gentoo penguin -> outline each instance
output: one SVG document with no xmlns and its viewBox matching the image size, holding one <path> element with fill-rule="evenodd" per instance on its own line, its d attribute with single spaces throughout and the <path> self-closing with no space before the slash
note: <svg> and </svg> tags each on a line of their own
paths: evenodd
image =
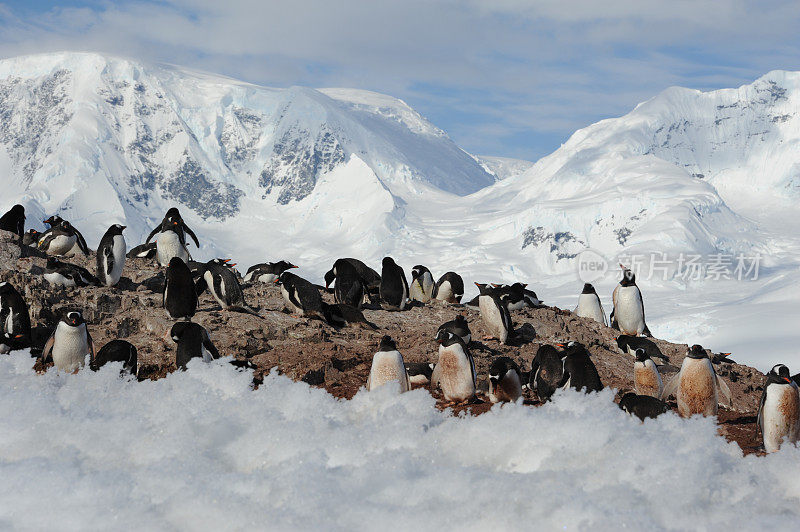
<svg viewBox="0 0 800 532">
<path fill-rule="evenodd" d="M 295 314 L 302 316 L 316 317 L 331 324 L 329 308 L 323 301 L 318 289 L 310 282 L 290 272 L 285 271 L 273 282 L 280 286 L 282 295 L 290 310 Z"/>
<path fill-rule="evenodd" d="M 45 270 L 43 277 L 50 283 L 56 285 L 85 287 L 83 286 L 99 286 L 99 280 L 86 269 L 77 265 L 60 261 L 54 257 L 48 257 Z"/>
<path fill-rule="evenodd" d="M 375 389 L 391 381 L 399 382 L 401 393 L 409 390 L 411 386 L 408 375 L 405 368 L 402 356 L 396 347 L 395 341 L 389 336 L 383 336 L 378 350 L 373 357 L 372 364 L 366 387 L 368 391 Z"/>
<path fill-rule="evenodd" d="M 503 402 L 514 402 L 522 396 L 522 380 L 519 366 L 511 358 L 503 356 L 496 359 L 492 362 L 489 371 L 489 390 L 488 394 L 489 398 L 492 403 Z"/>
<path fill-rule="evenodd" d="M 479 307 L 479 302 L 480 294 L 482 294 L 488 285 L 487 283 L 481 283 L 475 282 L 476 287 L 478 288 L 479 294 L 465 304 L 468 306 Z"/>
<path fill-rule="evenodd" d="M 506 345 L 513 336 L 513 325 L 509 311 L 498 295 L 497 289 L 485 287 L 479 297 L 479 306 L 482 319 L 484 323 L 487 334 L 483 339 L 496 339 Z"/>
<path fill-rule="evenodd" d="M 664 402 L 654 397 L 647 395 L 640 395 L 630 392 L 621 397 L 618 407 L 629 414 L 637 416 L 642 422 L 646 418 L 654 418 L 668 411 L 668 405 Z"/>
<path fill-rule="evenodd" d="M 189 255 L 186 245 L 186 234 L 190 235 L 199 249 L 199 242 L 194 232 L 186 225 L 177 208 L 171 207 L 167 212 L 160 225 L 153 230 L 147 238 L 145 243 L 147 243 L 157 234 L 156 242 L 157 256 L 158 261 L 161 266 L 167 266 L 173 257 L 180 257 L 184 262 L 188 263 Z"/>
<path fill-rule="evenodd" d="M 53 226 L 42 234 L 38 243 L 39 249 L 51 255 L 61 255 L 74 254 L 76 246 L 84 255 L 89 255 L 89 249 L 80 233 L 67 221 L 63 220 L 58 224 Z"/>
<path fill-rule="evenodd" d="M 366 319 L 362 311 L 356 307 L 349 305 L 339 303 L 328 305 L 323 302 L 323 308 L 327 307 L 327 311 L 322 312 L 327 312 L 328 320 L 329 324 L 335 327 L 354 326 L 366 329 L 377 330 L 378 326 Z"/>
<path fill-rule="evenodd" d="M 174 324 L 170 332 L 171 339 L 177 344 L 176 353 L 176 365 L 178 369 L 185 369 L 189 361 L 193 358 L 202 358 L 204 362 L 209 362 L 220 357 L 218 350 L 213 344 L 206 329 L 197 323 L 182 321 Z"/>
<path fill-rule="evenodd" d="M 717 416 L 720 391 L 726 397 L 728 405 L 732 404 L 730 391 L 726 383 L 716 375 L 712 364 L 705 350 L 699 345 L 693 345 L 688 351 L 684 359 L 679 373 L 671 379 L 664 390 L 661 399 L 665 400 L 671 395 L 676 395 L 679 413 L 683 417 L 689 417 L 695 414 L 701 414 L 705 416 Z"/>
<path fill-rule="evenodd" d="M 127 258 L 131 258 L 152 259 L 156 257 L 157 253 L 157 246 L 155 242 L 150 243 L 138 245 L 131 249 L 127 254 Z"/>
<path fill-rule="evenodd" d="M 342 258 L 336 261 L 334 265 L 340 261 L 345 261 L 349 263 L 355 268 L 358 273 L 366 292 L 373 303 L 379 299 L 379 295 L 381 278 L 377 272 L 358 259 L 352 258 Z M 332 283 L 336 276 L 333 268 L 325 274 L 326 287 Z"/>
<path fill-rule="evenodd" d="M 580 293 L 578 304 L 574 311 L 579 317 L 590 318 L 604 325 L 607 325 L 606 316 L 599 297 L 591 283 L 585 283 L 581 295 Z"/>
<path fill-rule="evenodd" d="M 505 304 L 509 311 L 515 311 L 526 307 L 537 308 L 544 306 L 533 291 L 527 289 L 527 284 L 518 282 L 510 285 L 500 284 L 492 284 L 501 299 Z"/>
<path fill-rule="evenodd" d="M 438 360 L 432 373 L 430 385 L 431 389 L 441 388 L 445 400 L 453 402 L 464 402 L 472 399 L 475 395 L 476 387 L 476 373 L 473 358 L 467 347 L 457 335 L 447 331 L 441 331 L 437 336 L 436 340 L 440 343 Z"/>
<path fill-rule="evenodd" d="M 126 243 L 122 232 L 126 227 L 119 224 L 115 224 L 110 226 L 102 238 L 98 247 L 96 256 L 97 272 L 97 277 L 101 284 L 108 286 L 112 286 L 116 285 L 121 277 L 126 257 Z"/>
<path fill-rule="evenodd" d="M 2 335 L 0 339 L 0 353 L 7 353 L 13 350 L 31 347 L 31 325 L 28 307 L 25 301 L 13 285 L 7 282 L 0 282 L 0 331 Z"/>
<path fill-rule="evenodd" d="M 410 289 L 410 299 L 424 303 L 429 302 L 432 298 L 435 285 L 432 275 L 429 269 L 422 265 L 417 265 L 412 268 L 412 279 Z"/>
<path fill-rule="evenodd" d="M 76 310 L 67 310 L 62 313 L 62 316 L 52 334 L 46 343 L 42 355 L 42 363 L 52 358 L 55 366 L 60 370 L 68 372 L 74 372 L 84 366 L 86 354 L 94 359 L 94 346 L 81 312 Z"/>
<path fill-rule="evenodd" d="M 663 354 L 655 342 L 647 338 L 628 335 L 620 335 L 616 340 L 617 345 L 622 352 L 635 356 L 636 349 L 644 349 L 647 355 L 651 358 L 658 358 L 664 360 L 665 364 L 669 362 L 669 358 Z"/>
<path fill-rule="evenodd" d="M 129 342 L 124 340 L 116 339 L 105 344 L 96 354 L 90 362 L 90 367 L 93 371 L 97 371 L 101 367 L 110 362 L 122 362 L 123 366 L 122 371 L 133 375 L 137 375 L 138 363 L 138 355 L 136 347 Z"/>
<path fill-rule="evenodd" d="M 164 290 L 162 301 L 169 316 L 174 319 L 190 320 L 196 312 L 198 300 L 196 286 L 190 270 L 184 261 L 178 257 L 173 257 L 170 261 L 166 270 Z"/>
<path fill-rule="evenodd" d="M 595 392 L 602 390 L 603 386 L 596 368 L 590 357 L 589 353 L 583 345 L 577 342 L 571 341 L 566 346 L 560 345 L 560 347 L 565 347 L 564 372 L 561 385 L 565 388 L 570 387 L 578 391 Z"/>
<path fill-rule="evenodd" d="M 256 281 L 269 284 L 273 284 L 280 274 L 289 269 L 299 267 L 287 261 L 282 260 L 277 262 L 271 262 L 255 264 L 248 269 L 243 280 L 246 282 Z"/>
<path fill-rule="evenodd" d="M 349 305 L 360 309 L 364 299 L 365 287 L 358 272 L 353 263 L 343 259 L 338 259 L 334 264 L 330 271 L 326 273 L 324 278 L 326 283 L 325 288 L 328 289 L 331 283 L 334 282 L 334 298 L 337 303 Z"/>
<path fill-rule="evenodd" d="M 229 260 L 217 258 L 206 262 L 202 270 L 202 279 L 214 298 L 224 310 L 230 310 L 252 314 L 258 316 L 257 312 L 248 306 L 244 299 L 244 295 L 236 275 L 232 269 L 236 264 L 229 263 Z"/>
<path fill-rule="evenodd" d="M 382 267 L 380 287 L 381 307 L 385 310 L 396 311 L 405 309 L 409 292 L 407 282 L 404 271 L 391 257 L 385 257 L 382 262 Z"/>
<path fill-rule="evenodd" d="M 613 310 L 611 316 L 611 327 L 619 330 L 624 334 L 636 336 L 643 335 L 652 336 L 645 322 L 645 316 L 642 295 L 635 281 L 635 275 L 631 270 L 620 265 L 623 269 L 623 276 L 618 286 L 614 289 L 612 297 L 613 303 Z"/>
<path fill-rule="evenodd" d="M 539 348 L 532 362 L 531 369 L 529 376 L 529 388 L 535 391 L 540 400 L 544 401 L 548 401 L 558 388 L 562 380 L 563 374 L 563 354 L 551 345 L 543 344 Z"/>
<path fill-rule="evenodd" d="M 0 230 L 8 231 L 17 234 L 21 239 L 24 234 L 24 226 L 26 217 L 24 208 L 21 204 L 16 204 L 0 218 Z"/>
<path fill-rule="evenodd" d="M 451 332 L 461 338 L 465 345 L 469 345 L 471 341 L 471 332 L 467 322 L 465 316 L 461 315 L 457 315 L 454 320 L 449 321 L 441 325 L 440 326 L 437 331 L 437 336 L 442 330 Z"/>
<path fill-rule="evenodd" d="M 437 282 L 433 294 L 433 299 L 443 301 L 454 304 L 459 304 L 464 294 L 464 284 L 461 276 L 454 272 L 446 272 Z"/>
<path fill-rule="evenodd" d="M 635 352 L 636 359 L 634 363 L 634 386 L 637 395 L 645 395 L 657 398 L 661 397 L 664 388 L 662 380 L 657 367 L 653 360 L 649 357 L 644 349 L 638 348 Z"/>
<path fill-rule="evenodd" d="M 767 376 L 760 402 L 757 420 L 762 434 L 765 451 L 769 453 L 779 450 L 784 439 L 790 443 L 796 443 L 800 435 L 800 393 L 797 385 L 790 377 L 789 369 L 785 365 L 779 364 L 772 368 Z"/>
<path fill-rule="evenodd" d="M 34 229 L 30 229 L 24 233 L 22 239 L 22 243 L 27 246 L 33 247 L 37 247 L 40 238 L 42 233 Z"/>
<path fill-rule="evenodd" d="M 434 364 L 428 363 L 405 363 L 404 365 L 411 384 L 425 384 L 430 382 L 432 375 Z"/>
</svg>

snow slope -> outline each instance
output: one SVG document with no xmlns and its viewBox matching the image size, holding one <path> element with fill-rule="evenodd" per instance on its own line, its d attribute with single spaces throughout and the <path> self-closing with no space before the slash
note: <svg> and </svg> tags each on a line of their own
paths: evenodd
<svg viewBox="0 0 800 532">
<path fill-rule="evenodd" d="M 209 364 L 192 361 L 188 371 L 141 383 L 120 379 L 118 364 L 109 364 L 99 372 L 33 374 L 27 352 L 0 357 L 0 476 L 0 522 L 3 528 L 79 530 L 111 525 L 128 530 L 271 529 L 334 530 L 399 529 L 436 530 L 513 529 L 533 526 L 543 529 L 790 529 L 800 515 L 800 450 L 791 446 L 767 457 L 743 456 L 739 447 L 717 435 L 714 420 L 699 418 L 684 420 L 672 413 L 643 424 L 618 410 L 610 392 L 586 395 L 568 391 L 540 409 L 511 404 L 477 417 L 452 417 L 437 410 L 431 395 L 421 389 L 400 395 L 389 386 L 340 402 L 322 390 L 272 374 L 256 392 L 250 389 L 251 374 L 237 372 L 222 359 Z"/>
</svg>

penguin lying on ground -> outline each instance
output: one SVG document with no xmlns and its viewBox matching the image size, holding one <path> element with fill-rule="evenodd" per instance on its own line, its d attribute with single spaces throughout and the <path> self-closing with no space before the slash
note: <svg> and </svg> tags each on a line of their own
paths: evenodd
<svg viewBox="0 0 800 532">
<path fill-rule="evenodd" d="M 441 331 L 437 336 L 436 340 L 440 343 L 438 360 L 432 373 L 430 387 L 432 389 L 441 388 L 445 401 L 454 402 L 465 402 L 474 398 L 477 385 L 475 368 L 473 358 L 467 347 L 458 336 L 448 331 Z"/>
<path fill-rule="evenodd" d="M 122 372 L 136 376 L 138 369 L 138 355 L 136 347 L 126 340 L 116 339 L 105 344 L 95 355 L 90 362 L 90 367 L 94 372 L 109 362 L 122 362 L 123 366 Z"/>
<path fill-rule="evenodd" d="M 143 244 L 136 246 L 130 250 L 127 254 L 127 258 L 131 258 L 152 259 L 156 257 L 157 253 L 157 246 L 155 242 Z"/>
<path fill-rule="evenodd" d="M 38 242 L 38 248 L 43 251 L 51 255 L 72 255 L 76 253 L 76 249 L 85 255 L 89 255 L 89 250 L 83 237 L 68 221 L 64 220 L 42 233 Z"/>
<path fill-rule="evenodd" d="M 769 453 L 779 450 L 784 441 L 794 444 L 800 437 L 800 393 L 797 385 L 790 377 L 789 369 L 785 365 L 779 364 L 773 367 L 767 375 L 758 410 L 757 422 L 762 435 L 765 450 Z"/>
<path fill-rule="evenodd" d="M 533 291 L 527 289 L 527 284 L 517 282 L 511 285 L 499 284 L 492 284 L 501 299 L 506 305 L 509 311 L 513 311 L 520 310 L 527 307 L 532 308 L 540 308 L 544 306 Z"/>
<path fill-rule="evenodd" d="M 245 302 L 244 295 L 236 275 L 232 269 L 235 263 L 229 263 L 229 259 L 221 259 L 217 258 L 207 262 L 202 266 L 201 273 L 202 282 L 198 289 L 201 294 L 204 286 L 208 288 L 215 300 L 219 303 L 223 310 L 229 310 L 246 313 L 257 316 L 260 315 Z"/>
<path fill-rule="evenodd" d="M 259 263 L 249 267 L 243 280 L 247 282 L 257 281 L 262 283 L 273 284 L 280 274 L 289 269 L 297 268 L 299 267 L 287 261 L 282 260 L 277 262 Z"/>
<path fill-rule="evenodd" d="M 109 286 L 113 286 L 117 284 L 121 277 L 125 262 L 126 256 L 126 243 L 122 232 L 126 227 L 119 224 L 113 224 L 106 232 L 102 238 L 98 247 L 96 257 L 96 266 L 97 278 L 102 285 Z"/>
<path fill-rule="evenodd" d="M 671 395 L 676 395 L 679 413 L 683 417 L 689 417 L 696 414 L 701 414 L 705 416 L 716 416 L 718 411 L 719 393 L 725 396 L 728 405 L 732 404 L 731 393 L 726 383 L 716 375 L 714 368 L 705 350 L 699 345 L 693 345 L 687 352 L 678 374 L 672 378 L 665 388 L 661 398 L 665 400 Z"/>
<path fill-rule="evenodd" d="M 628 413 L 636 416 L 643 421 L 647 418 L 655 418 L 669 410 L 668 404 L 654 397 L 646 395 L 639 395 L 629 392 L 624 395 L 618 404 L 619 408 Z"/>
<path fill-rule="evenodd" d="M 585 283 L 581 295 L 580 293 L 578 304 L 574 312 L 580 317 L 590 318 L 606 326 L 606 316 L 599 297 L 591 283 Z"/>
<path fill-rule="evenodd" d="M 511 358 L 503 356 L 496 359 L 492 362 L 489 371 L 489 390 L 488 394 L 489 398 L 492 403 L 503 402 L 514 402 L 522 396 L 522 379 L 519 366 Z"/>
<path fill-rule="evenodd" d="M 427 303 L 432 299 L 435 288 L 435 284 L 431 273 L 429 269 L 422 265 L 417 265 L 412 268 L 412 279 L 410 289 L 410 299 L 416 301 Z"/>
<path fill-rule="evenodd" d="M 464 283 L 461 276 L 454 272 L 447 272 L 437 281 L 432 295 L 433 299 L 453 304 L 459 304 L 464 294 Z"/>
<path fill-rule="evenodd" d="M 344 327 L 349 325 L 373 330 L 377 330 L 378 326 L 366 319 L 362 311 L 356 307 L 340 303 L 329 305 L 323 302 L 323 307 L 327 307 L 327 314 L 329 317 L 329 324 L 335 327 Z"/>
<path fill-rule="evenodd" d="M 60 261 L 54 257 L 48 257 L 45 270 L 43 277 L 50 283 L 55 285 L 85 287 L 86 286 L 100 286 L 99 280 L 87 270 L 80 266 Z"/>
<path fill-rule="evenodd" d="M 559 352 L 556 348 L 550 345 L 542 344 L 539 348 L 532 362 L 531 369 L 529 376 L 529 388 L 535 392 L 541 401 L 548 401 L 561 384 L 563 376 L 563 358 L 564 354 Z"/>
<path fill-rule="evenodd" d="M 31 346 L 31 325 L 28 307 L 24 299 L 14 287 L 9 282 L 0 282 L 0 353 L 7 353 L 13 350 L 26 348 Z"/>
<path fill-rule="evenodd" d="M 389 382 L 395 381 L 399 383 L 401 393 L 410 390 L 411 386 L 403 361 L 403 357 L 397 349 L 395 342 L 390 336 L 383 336 L 378 350 L 373 357 L 372 364 L 366 387 L 368 391 L 370 391 Z"/>
<path fill-rule="evenodd" d="M 613 310 L 611 316 L 611 327 L 620 330 L 623 334 L 637 336 L 641 335 L 652 336 L 645 322 L 645 316 L 642 295 L 636 283 L 634 274 L 631 270 L 620 265 L 623 270 L 623 276 L 618 286 L 614 289 L 612 297 L 613 303 Z"/>
<path fill-rule="evenodd" d="M 41 237 L 41 233 L 34 229 L 30 229 L 23 234 L 22 241 L 23 245 L 34 247 L 38 247 L 38 242 Z"/>
<path fill-rule="evenodd" d="M 616 340 L 617 345 L 622 352 L 635 356 L 636 349 L 644 349 L 647 355 L 652 358 L 657 358 L 662 360 L 666 363 L 669 363 L 669 358 L 663 354 L 655 342 L 647 338 L 628 335 L 620 335 Z"/>
<path fill-rule="evenodd" d="M 182 321 L 174 324 L 170 332 L 171 339 L 177 344 L 176 351 L 176 365 L 178 369 L 185 369 L 189 361 L 193 358 L 202 358 L 204 362 L 209 362 L 220 357 L 219 352 L 212 342 L 205 328 L 198 324 L 192 322 Z"/>
<path fill-rule="evenodd" d="M 94 346 L 81 312 L 77 310 L 64 310 L 62 315 L 52 334 L 46 343 L 42 353 L 41 360 L 44 365 L 51 358 L 56 368 L 66 372 L 74 372 L 83 367 L 85 363 L 85 357 L 95 358 Z"/>
<path fill-rule="evenodd" d="M 156 242 L 156 253 L 158 261 L 161 266 L 167 266 L 172 257 L 180 257 L 184 262 L 188 263 L 189 257 L 188 249 L 186 247 L 186 234 L 191 236 L 196 246 L 199 248 L 199 242 L 194 232 L 186 225 L 177 208 L 173 207 L 167 211 L 160 225 L 155 228 L 146 239 L 145 244 L 149 243 L 152 238 L 157 235 Z"/>
<path fill-rule="evenodd" d="M 563 368 L 564 374 L 562 378 L 561 386 L 565 388 L 570 387 L 578 391 L 595 392 L 602 390 L 603 386 L 596 368 L 588 352 L 584 346 L 577 342 L 571 341 L 565 345 L 558 345 L 565 348 L 564 364 Z"/>
<path fill-rule="evenodd" d="M 405 363 L 404 365 L 411 384 L 425 384 L 430 382 L 432 375 L 433 369 L 435 365 L 430 363 Z"/>
<path fill-rule="evenodd" d="M 471 341 L 471 333 L 465 316 L 461 315 L 456 315 L 455 319 L 440 325 L 437 331 L 437 336 L 442 330 L 451 332 L 461 338 L 465 345 L 469 345 Z"/>
<path fill-rule="evenodd" d="M 322 298 L 317 288 L 310 282 L 290 272 L 285 271 L 273 282 L 280 286 L 282 295 L 290 310 L 296 315 L 317 318 L 331 324 L 331 319 L 329 306 L 323 302 Z"/>
</svg>

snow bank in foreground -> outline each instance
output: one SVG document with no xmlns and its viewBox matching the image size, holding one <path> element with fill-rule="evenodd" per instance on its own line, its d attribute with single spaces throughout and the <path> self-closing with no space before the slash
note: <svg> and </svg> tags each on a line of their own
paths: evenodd
<svg viewBox="0 0 800 532">
<path fill-rule="evenodd" d="M 351 401 L 338 401 L 323 391 L 272 374 L 256 392 L 249 389 L 251 375 L 235 371 L 223 361 L 190 364 L 189 370 L 155 382 L 138 383 L 119 379 L 119 366 L 110 366 L 97 373 L 35 375 L 30 371 L 31 359 L 24 353 L 0 358 L 0 528 L 242 529 L 246 528 L 369 529 L 585 528 L 591 525 L 601 528 L 784 528 L 800 514 L 800 451 L 790 448 L 767 458 L 743 457 L 738 447 L 717 436 L 711 419 L 682 420 L 671 414 L 642 425 L 613 406 L 610 392 L 592 396 L 567 393 L 542 409 L 510 405 L 478 417 L 452 417 L 437 411 L 429 394 L 421 389 L 401 396 L 386 387 L 370 394 L 362 392 Z"/>
</svg>

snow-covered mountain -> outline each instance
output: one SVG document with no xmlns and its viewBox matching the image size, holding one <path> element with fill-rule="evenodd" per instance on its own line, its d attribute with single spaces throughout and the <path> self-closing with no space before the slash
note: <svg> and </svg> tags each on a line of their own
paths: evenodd
<svg viewBox="0 0 800 532">
<path fill-rule="evenodd" d="M 42 216 L 58 213 L 74 222 L 94 246 L 110 223 L 124 222 L 130 245 L 140 243 L 169 207 L 177 204 L 202 240 L 195 257 L 230 256 L 245 264 L 281 258 L 302 264 L 306 275 L 317 278 L 337 256 L 358 256 L 377 266 L 382 256 L 392 254 L 407 268 L 423 262 L 436 274 L 456 269 L 469 280 L 527 280 L 544 292 L 546 301 L 574 305 L 576 256 L 589 246 L 609 259 L 651 252 L 764 255 L 761 280 L 745 285 L 699 281 L 642 279 L 654 331 L 676 341 L 686 336 L 723 343 L 720 331 L 752 335 L 734 316 L 743 297 L 779 315 L 772 326 L 800 317 L 786 299 L 798 295 L 796 272 L 800 267 L 800 242 L 794 207 L 800 187 L 800 73 L 772 72 L 744 87 L 707 92 L 672 87 L 622 117 L 604 120 L 577 132 L 555 152 L 535 163 L 468 154 L 400 99 L 352 89 L 266 88 L 215 75 L 87 53 L 59 53 L 0 60 L 0 210 L 20 201 L 29 211 L 29 225 L 36 226 Z M 692 301 L 706 301 L 702 311 L 687 309 L 685 291 L 694 290 Z M 615 281 L 612 274 L 596 283 L 609 294 Z M 729 306 L 731 314 L 709 316 Z"/>
</svg>

